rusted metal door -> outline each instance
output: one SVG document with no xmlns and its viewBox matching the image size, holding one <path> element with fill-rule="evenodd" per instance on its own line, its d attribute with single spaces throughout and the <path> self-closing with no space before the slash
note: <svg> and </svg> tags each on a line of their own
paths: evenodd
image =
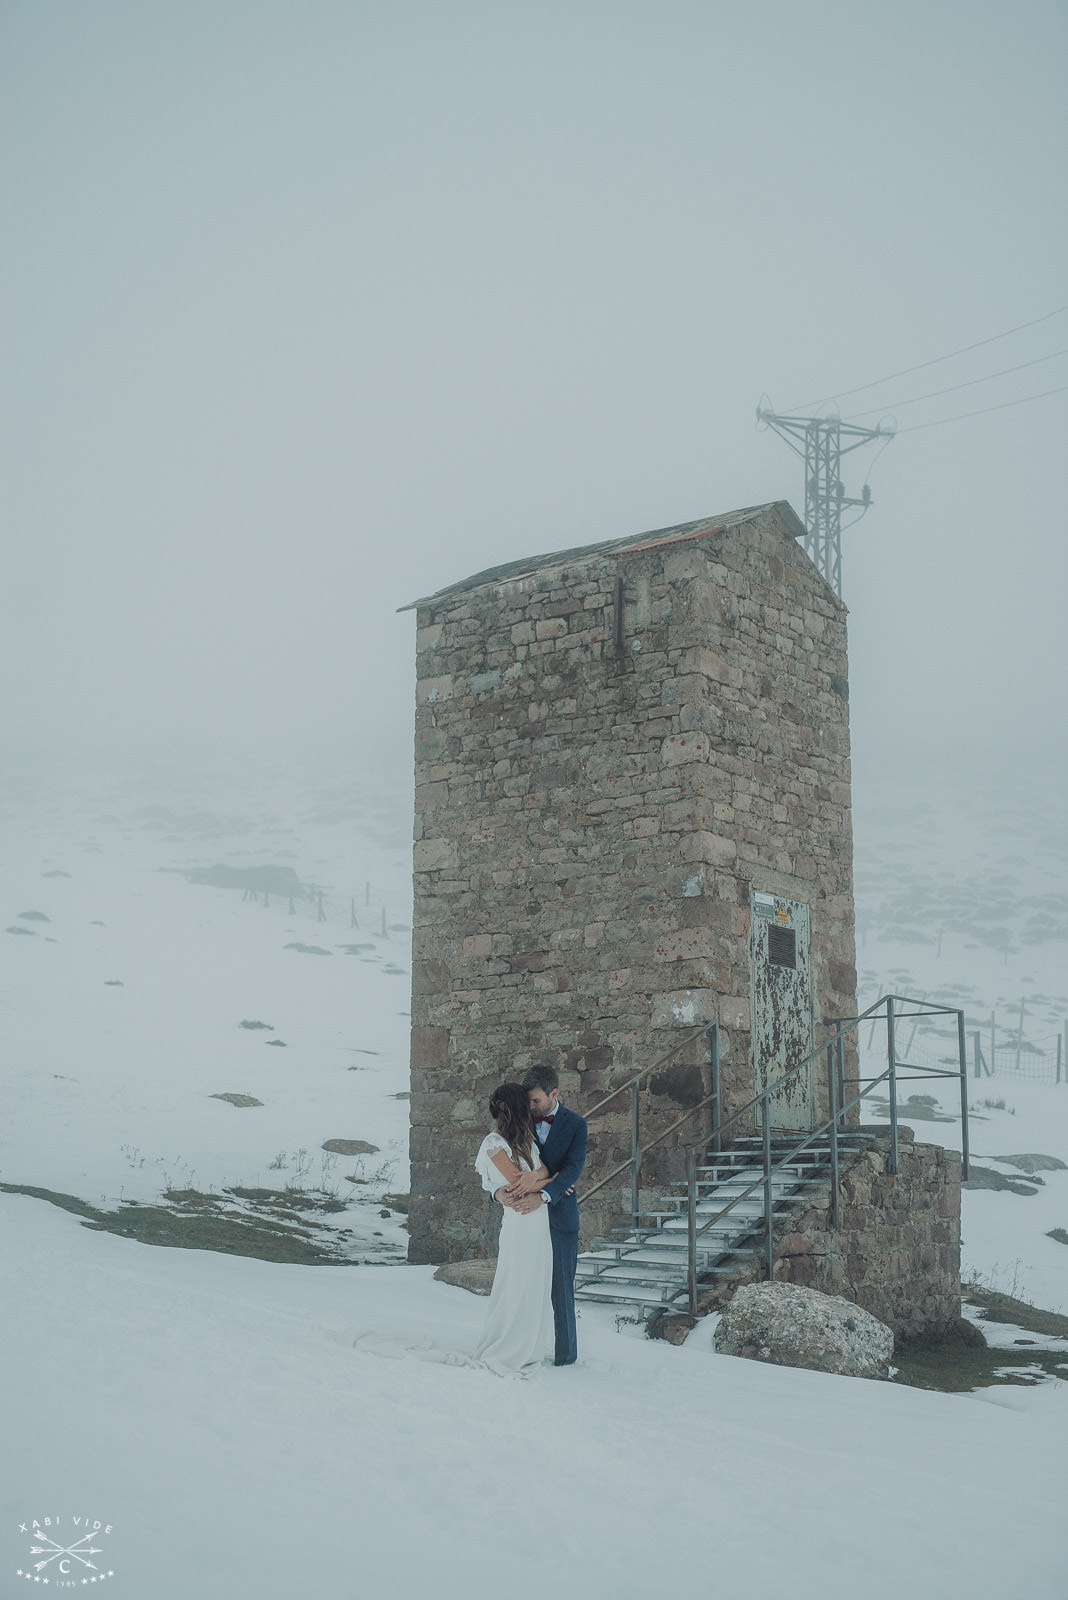
<svg viewBox="0 0 1068 1600">
<path fill-rule="evenodd" d="M 755 1092 L 760 1092 L 806 1056 L 813 1046 L 812 997 L 809 908 L 805 904 L 754 891 L 751 908 L 751 1005 Z M 771 1129 L 808 1129 L 815 1125 L 811 1063 L 769 1102 Z"/>
</svg>

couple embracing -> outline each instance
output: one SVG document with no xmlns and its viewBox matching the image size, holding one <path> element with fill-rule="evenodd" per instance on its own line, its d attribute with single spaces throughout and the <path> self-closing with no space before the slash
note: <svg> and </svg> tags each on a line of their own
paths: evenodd
<svg viewBox="0 0 1068 1600">
<path fill-rule="evenodd" d="M 489 1109 L 496 1128 L 482 1141 L 475 1164 L 485 1189 L 503 1207 L 497 1267 L 482 1337 L 472 1356 L 476 1362 L 502 1374 L 522 1374 L 539 1367 L 555 1337 L 555 1366 L 571 1365 L 577 1358 L 574 1288 L 580 1218 L 574 1189 L 586 1158 L 587 1122 L 560 1102 L 557 1072 L 548 1067 L 533 1067 L 519 1083 L 503 1083 L 492 1093 Z"/>
</svg>

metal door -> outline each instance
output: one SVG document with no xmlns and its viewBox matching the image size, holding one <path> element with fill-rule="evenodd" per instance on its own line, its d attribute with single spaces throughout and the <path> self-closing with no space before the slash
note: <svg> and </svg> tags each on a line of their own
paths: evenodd
<svg viewBox="0 0 1068 1600">
<path fill-rule="evenodd" d="M 809 907 L 805 904 L 760 892 L 753 892 L 751 910 L 751 1010 L 755 1089 L 757 1094 L 804 1058 L 811 1051 L 813 1042 Z M 771 1129 L 808 1129 L 816 1125 L 812 1086 L 812 1062 L 769 1102 Z"/>
</svg>

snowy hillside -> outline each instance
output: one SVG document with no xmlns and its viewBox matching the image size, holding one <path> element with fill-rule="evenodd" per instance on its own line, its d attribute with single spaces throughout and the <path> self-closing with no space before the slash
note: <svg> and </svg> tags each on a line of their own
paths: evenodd
<svg viewBox="0 0 1068 1600">
<path fill-rule="evenodd" d="M 937 1594 L 945 1600 L 993 1600 L 1021 1583 L 1039 1600 L 1062 1596 L 1066 1546 L 1055 1482 L 1068 1415 L 1068 1383 L 986 1387 L 962 1396 L 780 1369 L 715 1356 L 707 1323 L 682 1348 L 647 1341 L 605 1307 L 582 1311 L 580 1366 L 523 1383 L 353 1348 L 363 1332 L 469 1349 L 484 1303 L 403 1262 L 407 1124 L 409 798 L 346 775 L 325 782 L 141 773 L 71 790 L 24 783 L 4 800 L 2 941 L 6 1115 L 0 1159 L 8 1384 L 4 1433 L 17 1442 L 0 1545 L 0 1577 L 34 1582 L 30 1536 L 66 1547 L 99 1519 L 95 1579 L 155 1600 L 304 1594 L 461 1597 L 499 1578 L 510 1504 L 521 1500 L 524 1532 L 546 1536 L 575 1593 L 626 1599 L 662 1589 L 729 1588 L 753 1599 Z M 981 819 L 966 839 L 951 820 L 901 806 L 857 817 L 863 999 L 889 988 L 1005 1012 L 1024 995 L 1028 1045 L 1048 1045 L 1066 1014 L 1058 927 L 1039 922 L 1050 848 L 1025 832 L 1015 881 L 998 900 Z M 1003 1158 L 1036 1153 L 1068 1162 L 1068 1086 L 1006 1070 L 974 1087 L 973 1151 L 1015 1186 L 965 1194 L 965 1259 L 985 1281 L 1048 1308 L 1068 1310 L 1068 1247 L 1049 1234 L 1068 1229 L 1068 1170 L 1026 1171 Z M 919 1138 L 960 1138 L 950 1096 L 939 1091 L 926 1121 L 907 1114 Z M 954 904 L 958 877 L 984 909 Z M 60 1588 L 59 1556 L 40 1575 Z M 938 1058 L 942 1040 L 909 1040 Z"/>
</svg>

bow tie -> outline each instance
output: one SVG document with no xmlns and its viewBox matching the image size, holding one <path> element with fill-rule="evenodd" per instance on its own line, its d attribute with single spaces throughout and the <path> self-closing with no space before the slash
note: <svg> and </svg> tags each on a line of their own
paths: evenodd
<svg viewBox="0 0 1068 1600">
<path fill-rule="evenodd" d="M 550 1114 L 536 1117 L 536 1123 L 538 1124 L 545 1123 L 550 1125 L 555 1121 L 556 1112 Z"/>
</svg>

